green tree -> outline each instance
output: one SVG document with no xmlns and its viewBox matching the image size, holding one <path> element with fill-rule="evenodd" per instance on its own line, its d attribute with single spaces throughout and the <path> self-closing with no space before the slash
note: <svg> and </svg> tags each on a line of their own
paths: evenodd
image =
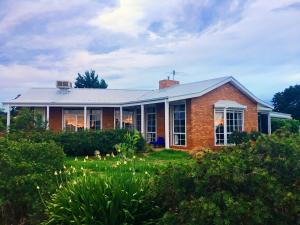
<svg viewBox="0 0 300 225">
<path fill-rule="evenodd" d="M 295 85 L 285 89 L 284 91 L 276 93 L 273 98 L 272 101 L 274 108 L 275 111 L 287 113 L 292 114 L 293 118 L 300 120 L 300 85 Z"/>
<path fill-rule="evenodd" d="M 99 77 L 98 74 L 96 74 L 95 70 L 90 70 L 92 71 L 86 71 L 82 76 L 79 72 L 75 82 L 75 88 L 100 88 L 104 89 L 108 87 L 108 86 L 104 79 L 100 79 L 99 81 Z"/>
</svg>

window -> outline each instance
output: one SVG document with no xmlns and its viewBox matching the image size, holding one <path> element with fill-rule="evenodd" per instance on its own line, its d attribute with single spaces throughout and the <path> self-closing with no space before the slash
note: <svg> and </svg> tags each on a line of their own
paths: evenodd
<svg viewBox="0 0 300 225">
<path fill-rule="evenodd" d="M 149 143 L 155 141 L 156 141 L 156 108 L 154 107 L 148 107 L 150 108 L 146 108 L 146 127 L 147 125 L 146 131 L 147 131 L 146 135 L 146 139 Z"/>
<path fill-rule="evenodd" d="M 120 110 L 119 109 L 115 109 L 114 114 L 114 119 L 115 117 L 114 121 L 115 119 L 114 125 L 115 129 L 119 129 L 120 127 Z"/>
<path fill-rule="evenodd" d="M 243 110 L 235 109 L 215 109 L 215 120 L 214 118 L 215 124 L 215 144 L 218 145 L 223 145 L 230 144 L 230 135 L 235 131 L 243 131 L 243 125 L 244 121 L 243 120 Z"/>
<path fill-rule="evenodd" d="M 141 132 L 141 109 L 137 108 L 139 109 L 136 109 L 136 122 L 135 127 L 137 131 Z"/>
<path fill-rule="evenodd" d="M 84 112 L 83 110 L 79 110 L 69 109 L 63 111 L 64 125 L 64 129 L 67 131 L 74 132 L 84 130 Z"/>
<path fill-rule="evenodd" d="M 94 109 L 90 109 L 89 112 L 89 129 L 94 130 L 100 130 L 102 127 L 102 110 Z"/>
<path fill-rule="evenodd" d="M 123 110 L 123 128 L 130 129 L 128 130 L 133 130 L 134 126 L 133 121 L 134 116 L 134 112 L 132 111 L 127 110 Z"/>
<path fill-rule="evenodd" d="M 175 105 L 173 107 L 173 144 L 177 146 L 185 146 L 186 144 L 186 108 L 185 103 L 181 104 Z"/>
</svg>

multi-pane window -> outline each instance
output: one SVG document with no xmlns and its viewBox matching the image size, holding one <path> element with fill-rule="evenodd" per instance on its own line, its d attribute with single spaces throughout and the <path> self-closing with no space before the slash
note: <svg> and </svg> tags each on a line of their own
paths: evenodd
<svg viewBox="0 0 300 225">
<path fill-rule="evenodd" d="M 155 141 L 156 139 L 156 108 L 154 107 L 150 107 L 146 109 L 146 118 L 147 124 L 146 122 L 147 130 L 146 139 L 149 143 Z"/>
<path fill-rule="evenodd" d="M 221 110 L 216 110 L 215 113 L 215 141 L 216 145 L 223 145 L 225 142 L 224 135 L 225 137 L 224 130 L 224 111 L 223 109 Z"/>
<path fill-rule="evenodd" d="M 185 146 L 186 144 L 186 115 L 185 104 L 183 103 L 184 104 L 174 105 L 173 108 L 173 139 L 174 145 L 181 146 Z"/>
<path fill-rule="evenodd" d="M 244 124 L 243 117 L 243 110 L 233 109 L 225 109 L 221 108 L 223 109 L 215 109 L 215 144 L 218 145 L 223 145 L 230 144 L 230 135 L 235 131 L 243 131 L 243 122 Z"/>
<path fill-rule="evenodd" d="M 136 109 L 136 120 L 135 127 L 137 131 L 141 132 L 141 109 L 137 108 L 139 109 Z"/>
<path fill-rule="evenodd" d="M 115 129 L 119 129 L 120 127 L 120 110 L 119 109 L 115 109 L 114 114 L 114 125 Z"/>
<path fill-rule="evenodd" d="M 100 130 L 102 126 L 102 120 L 101 122 L 102 118 L 102 110 L 98 110 L 90 109 L 89 112 L 89 129 L 94 130 Z"/>
<path fill-rule="evenodd" d="M 62 111 L 64 112 L 63 119 L 64 117 L 64 129 L 67 131 L 74 132 L 84 130 L 84 111 L 82 110 L 70 109 Z"/>
<path fill-rule="evenodd" d="M 134 126 L 134 122 L 133 120 L 134 116 L 134 112 L 132 111 L 127 110 L 123 110 L 123 128 L 124 128 L 128 129 L 133 130 Z"/>
<path fill-rule="evenodd" d="M 230 143 L 230 135 L 233 133 L 231 132 L 237 131 L 241 132 L 243 128 L 243 112 L 241 111 L 228 110 L 226 113 L 227 129 L 227 143 Z"/>
</svg>

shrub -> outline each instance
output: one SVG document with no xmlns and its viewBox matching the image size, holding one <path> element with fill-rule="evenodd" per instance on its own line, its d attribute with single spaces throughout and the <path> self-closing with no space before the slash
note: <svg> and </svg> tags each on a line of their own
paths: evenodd
<svg viewBox="0 0 300 225">
<path fill-rule="evenodd" d="M 272 119 L 271 124 L 272 128 L 272 132 L 276 132 L 275 131 L 281 128 L 285 128 L 286 129 L 290 132 L 294 133 L 298 133 L 299 132 L 300 122 L 299 120 L 294 120 L 296 119 L 291 120 L 277 119 Z"/>
<path fill-rule="evenodd" d="M 134 151 L 145 151 L 147 148 L 146 142 L 140 134 L 133 131 L 129 131 L 125 129 L 116 129 L 118 130 L 110 129 L 112 130 L 94 131 L 68 132 L 56 133 L 49 131 L 38 132 L 34 131 L 28 132 L 24 132 L 20 131 L 16 132 L 11 132 L 8 136 L 9 139 L 14 140 L 19 140 L 25 138 L 34 142 L 41 142 L 45 141 L 47 142 L 54 141 L 63 148 L 65 153 L 69 156 L 79 156 L 94 155 L 94 151 L 99 151 L 103 155 L 107 154 L 116 153 L 116 149 L 115 147 L 117 144 L 130 142 L 127 136 L 129 135 L 130 137 L 134 136 L 135 140 L 133 144 L 131 143 L 131 147 L 134 147 Z"/>
<path fill-rule="evenodd" d="M 244 131 L 240 132 L 241 131 L 234 131 L 229 137 L 229 143 L 235 144 L 238 145 L 242 145 L 240 144 L 245 143 L 249 142 L 250 139 L 248 133 Z"/>
<path fill-rule="evenodd" d="M 54 186 L 54 180 L 52 179 L 54 171 L 62 168 L 64 155 L 62 149 L 54 143 L 35 143 L 25 140 L 18 142 L 0 138 L 0 209 L 1 207 L 0 220 L 5 224 L 22 224 L 27 222 L 30 217 L 32 220 L 40 218 L 43 208 L 40 203 L 40 199 L 36 189 L 38 184 L 41 188 L 41 193 L 46 199 Z"/>
<path fill-rule="evenodd" d="M 256 145 L 230 148 L 220 152 L 208 153 L 200 160 L 196 170 L 196 175 L 185 190 L 190 190 L 186 192 L 181 192 L 180 203 L 174 202 L 177 207 L 171 207 L 165 214 L 161 220 L 161 224 L 190 224 L 188 225 L 214 224 L 297 224 L 299 220 L 300 182 L 300 136 L 283 131 L 281 131 L 270 137 L 265 135 L 258 138 Z M 191 177 L 187 174 L 179 179 L 174 180 L 170 178 L 179 172 L 175 170 L 173 175 L 169 175 L 168 178 L 163 176 L 158 179 L 164 179 L 156 184 L 158 184 L 157 190 L 161 190 L 167 185 L 160 185 L 166 183 L 175 190 L 182 190 L 182 184 L 177 180 L 183 180 Z M 160 204 L 163 208 L 163 202 L 175 201 L 167 195 L 165 197 L 156 192 L 156 195 L 161 196 Z"/>
<path fill-rule="evenodd" d="M 44 224 L 50 225 L 55 224 L 105 224 L 109 225 L 130 224 L 136 225 L 145 224 L 156 224 L 151 222 L 156 216 L 157 209 L 151 200 L 147 198 L 147 189 L 145 189 L 148 185 L 146 180 L 132 175 L 133 174 L 119 174 L 116 176 L 107 176 L 91 174 L 87 174 L 69 182 L 66 186 L 58 190 L 53 196 L 48 204 L 47 213 L 49 217 Z"/>
<path fill-rule="evenodd" d="M 4 124 L 1 119 L 0 117 L 0 132 L 2 132 L 6 130 L 6 128 Z"/>
</svg>

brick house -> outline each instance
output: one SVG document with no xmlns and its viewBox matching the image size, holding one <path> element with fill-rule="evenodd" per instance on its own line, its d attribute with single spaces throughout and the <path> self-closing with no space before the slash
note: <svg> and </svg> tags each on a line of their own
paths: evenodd
<svg viewBox="0 0 300 225">
<path fill-rule="evenodd" d="M 220 78 L 185 84 L 181 84 L 177 81 L 168 79 L 159 81 L 159 90 L 96 89 L 81 89 L 73 88 L 70 82 L 57 81 L 57 88 L 33 88 L 14 99 L 3 103 L 8 107 L 29 107 L 35 111 L 40 111 L 44 115 L 44 119 L 47 123 L 47 128 L 54 131 L 78 131 L 86 129 L 96 130 L 118 128 L 138 129 L 148 142 L 154 141 L 159 137 L 165 138 L 165 148 L 196 149 L 204 147 L 215 148 L 229 143 L 228 137 L 234 130 L 249 131 L 258 130 L 265 133 L 271 133 L 271 117 L 290 119 L 290 115 L 272 112 L 272 106 L 260 100 L 235 79 L 231 77 L 222 77 Z M 10 113 L 7 115 L 7 127 L 10 127 Z"/>
</svg>

